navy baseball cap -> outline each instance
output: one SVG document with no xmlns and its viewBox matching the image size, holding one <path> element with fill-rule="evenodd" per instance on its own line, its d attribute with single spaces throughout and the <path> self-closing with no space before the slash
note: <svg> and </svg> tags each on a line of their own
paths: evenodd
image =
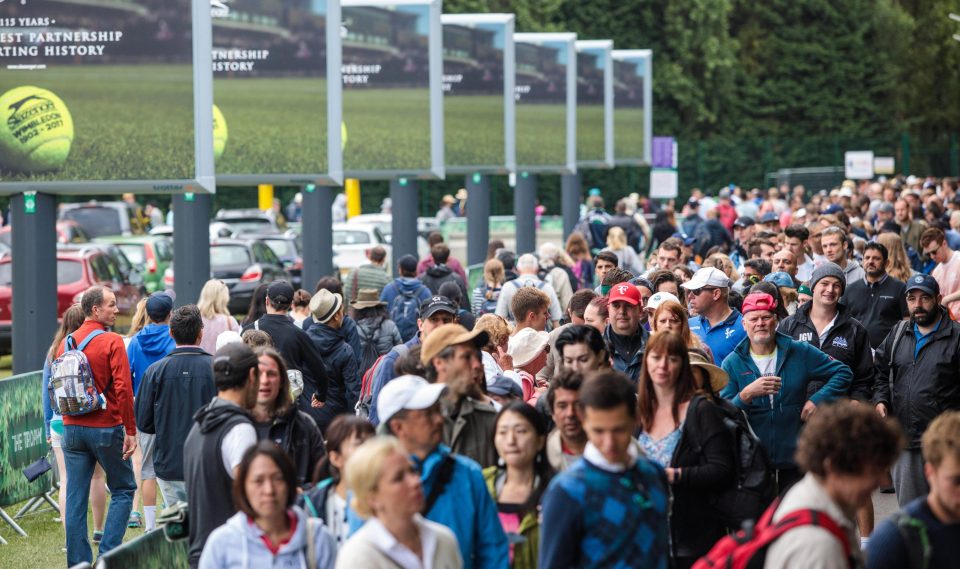
<svg viewBox="0 0 960 569">
<path fill-rule="evenodd" d="M 734 223 L 734 227 L 738 227 L 742 228 L 751 226 L 755 225 L 755 221 L 752 217 L 746 216 L 742 216 L 737 219 Z"/>
<path fill-rule="evenodd" d="M 760 221 L 763 224 L 775 222 L 779 222 L 779 218 L 776 213 L 772 212 L 767 212 L 761 216 Z"/>
<path fill-rule="evenodd" d="M 147 298 L 146 309 L 148 315 L 153 322 L 160 322 L 164 321 L 173 309 L 175 298 L 173 291 L 155 292 Z"/>
<path fill-rule="evenodd" d="M 455 316 L 459 313 L 459 306 L 455 304 L 449 298 L 442 296 L 434 296 L 423 301 L 420 307 L 420 319 L 427 319 L 437 312 L 442 311 L 447 312 Z"/>
<path fill-rule="evenodd" d="M 910 292 L 912 290 L 920 290 L 929 294 L 935 297 L 940 295 L 940 288 L 938 283 L 934 277 L 924 274 L 919 274 L 909 278 L 906 284 L 906 292 Z"/>
</svg>

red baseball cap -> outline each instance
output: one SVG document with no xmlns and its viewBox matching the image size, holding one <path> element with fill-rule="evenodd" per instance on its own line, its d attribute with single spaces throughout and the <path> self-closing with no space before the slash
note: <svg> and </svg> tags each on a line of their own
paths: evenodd
<svg viewBox="0 0 960 569">
<path fill-rule="evenodd" d="M 610 289 L 608 298 L 610 303 L 618 301 L 622 301 L 635 306 L 642 305 L 642 301 L 640 293 L 636 286 L 627 282 L 623 282 L 612 286 Z"/>
<path fill-rule="evenodd" d="M 754 293 L 748 295 L 744 300 L 742 306 L 742 314 L 746 314 L 753 311 L 764 310 L 772 312 L 775 312 L 777 305 L 776 301 L 770 294 L 762 293 Z"/>
</svg>

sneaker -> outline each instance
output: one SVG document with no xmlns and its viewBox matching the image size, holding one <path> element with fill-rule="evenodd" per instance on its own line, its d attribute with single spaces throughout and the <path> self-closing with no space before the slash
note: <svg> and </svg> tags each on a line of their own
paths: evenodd
<svg viewBox="0 0 960 569">
<path fill-rule="evenodd" d="M 137 511 L 132 512 L 128 521 L 128 528 L 140 528 L 143 526 L 141 513 Z"/>
<path fill-rule="evenodd" d="M 95 545 L 99 545 L 103 537 L 104 533 L 103 531 L 94 531 L 93 536 L 93 540 L 92 540 Z"/>
</svg>

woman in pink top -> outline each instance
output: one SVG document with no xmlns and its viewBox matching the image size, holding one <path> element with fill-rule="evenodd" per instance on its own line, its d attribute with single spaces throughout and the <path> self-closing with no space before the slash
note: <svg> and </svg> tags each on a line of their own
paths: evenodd
<svg viewBox="0 0 960 569">
<path fill-rule="evenodd" d="M 223 282 L 217 279 L 211 279 L 206 282 L 202 290 L 198 304 L 198 308 L 201 314 L 203 325 L 203 332 L 200 347 L 209 354 L 214 354 L 216 350 L 216 340 L 220 333 L 227 331 L 240 332 L 240 327 L 237 321 L 229 312 L 227 308 L 229 300 L 229 290 Z"/>
</svg>

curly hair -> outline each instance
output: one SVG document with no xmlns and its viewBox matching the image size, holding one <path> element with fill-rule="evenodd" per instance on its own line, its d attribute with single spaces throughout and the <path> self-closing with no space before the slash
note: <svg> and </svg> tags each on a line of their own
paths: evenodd
<svg viewBox="0 0 960 569">
<path fill-rule="evenodd" d="M 819 476 L 825 477 L 828 463 L 833 472 L 855 475 L 863 473 L 868 468 L 886 469 L 892 466 L 899 456 L 905 442 L 901 429 L 896 422 L 882 418 L 869 406 L 858 405 L 847 401 L 820 406 L 810 419 L 800 435 L 795 457 L 798 465 L 804 470 Z"/>
</svg>

